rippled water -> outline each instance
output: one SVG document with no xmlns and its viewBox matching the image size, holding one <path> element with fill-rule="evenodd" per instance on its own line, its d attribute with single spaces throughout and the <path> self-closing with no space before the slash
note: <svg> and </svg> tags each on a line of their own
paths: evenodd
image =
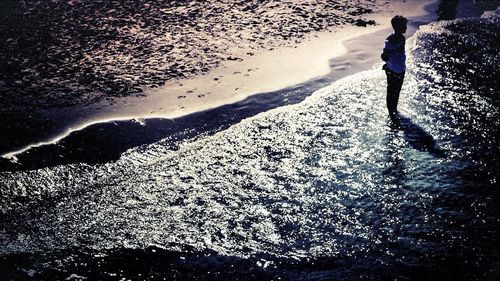
<svg viewBox="0 0 500 281">
<path fill-rule="evenodd" d="M 18 268 L 7 271 L 13 276 L 28 275 L 74 277 L 89 275 L 104 278 L 126 277 L 140 279 L 142 275 L 198 278 L 231 279 L 234 275 L 246 279 L 262 276 L 278 276 L 284 279 L 367 279 L 402 278 L 423 279 L 433 277 L 468 279 L 491 278 L 499 275 L 498 242 L 499 216 L 498 167 L 499 153 L 498 22 L 471 19 L 428 26 L 410 42 L 410 71 L 403 87 L 399 124 L 393 124 L 387 116 L 385 105 L 385 74 L 380 70 L 366 71 L 343 79 L 319 91 L 302 103 L 272 110 L 244 120 L 224 131 L 179 142 L 168 139 L 127 151 L 117 162 L 98 165 L 73 164 L 31 171 L 2 173 L 0 249 L 4 264 L 17 264 Z M 107 270 L 100 272 L 89 270 L 96 264 Z"/>
</svg>

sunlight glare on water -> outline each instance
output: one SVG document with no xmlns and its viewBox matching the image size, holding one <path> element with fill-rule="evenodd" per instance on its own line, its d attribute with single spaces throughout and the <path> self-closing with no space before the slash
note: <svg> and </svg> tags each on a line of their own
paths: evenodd
<svg viewBox="0 0 500 281">
<path fill-rule="evenodd" d="M 0 177 L 4 186 L 0 191 L 4 226 L 0 231 L 1 254 L 58 250 L 72 248 L 101 251 L 114 248 L 143 248 L 153 245 L 169 250 L 195 249 L 201 251 L 212 250 L 219 254 L 245 258 L 263 254 L 275 258 L 308 259 L 365 255 L 386 263 L 395 259 L 407 265 L 423 264 L 432 257 L 466 251 L 480 258 L 497 236 L 494 231 L 499 222 L 491 189 L 497 182 L 499 110 L 498 85 L 493 77 L 498 74 L 497 32 L 491 35 L 487 20 L 476 21 L 469 19 L 466 25 L 451 22 L 434 24 L 419 32 L 409 44 L 410 53 L 409 68 L 401 96 L 399 124 L 392 124 L 387 115 L 385 105 L 385 74 L 380 70 L 371 70 L 348 77 L 320 90 L 301 104 L 283 107 L 256 115 L 214 135 L 202 135 L 186 141 L 173 142 L 169 139 L 129 150 L 116 162 L 99 165 L 75 164 L 22 172 L 2 172 Z M 469 78 L 458 61 L 445 65 L 439 61 L 463 56 L 464 47 L 453 49 L 448 41 L 458 46 L 468 39 L 468 29 L 471 24 L 476 27 L 474 36 L 483 49 L 465 54 L 473 62 L 476 54 L 491 58 L 472 69 L 487 79 Z"/>
<path fill-rule="evenodd" d="M 394 233 L 412 225 L 426 226 L 424 213 L 432 197 L 432 189 L 440 183 L 431 183 L 428 189 L 416 190 L 427 177 L 426 171 L 418 168 L 419 162 L 425 158 L 429 165 L 439 165 L 440 159 L 405 144 L 402 132 L 389 126 L 382 97 L 384 92 L 383 72 L 368 71 L 335 84 L 322 90 L 303 104 L 283 108 L 248 119 L 226 131 L 180 144 L 177 150 L 163 151 L 161 143 L 130 151 L 117 162 L 94 168 L 81 167 L 55 168 L 56 173 L 69 173 L 63 183 L 60 176 L 50 177 L 53 186 L 63 186 L 40 191 L 58 199 L 52 207 L 38 206 L 26 219 L 43 221 L 38 230 L 43 239 L 33 237 L 9 242 L 9 248 L 34 250 L 38 247 L 56 247 L 60 245 L 106 248 L 111 246 L 144 247 L 151 244 L 166 245 L 189 245 L 201 250 L 208 248 L 223 254 L 242 256 L 263 252 L 274 255 L 300 258 L 339 254 L 346 255 L 368 250 L 389 239 L 401 239 Z M 141 154 L 143 149 L 159 153 L 148 161 L 134 165 L 135 154 Z M 89 183 L 84 187 L 70 176 L 81 177 L 74 169 L 90 169 L 82 175 Z M 402 223 L 401 213 L 414 212 L 409 222 Z M 47 171 L 30 172 L 30 178 L 38 178 Z M 404 91 L 410 91 L 416 84 L 409 82 Z M 407 101 L 403 100 L 402 107 L 404 113 Z"/>
</svg>

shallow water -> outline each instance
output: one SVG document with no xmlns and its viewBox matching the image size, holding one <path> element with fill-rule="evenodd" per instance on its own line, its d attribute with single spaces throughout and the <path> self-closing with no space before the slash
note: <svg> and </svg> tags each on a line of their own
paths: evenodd
<svg viewBox="0 0 500 281">
<path fill-rule="evenodd" d="M 259 114 L 215 134 L 200 135 L 186 140 L 167 139 L 129 150 L 116 162 L 96 165 L 72 164 L 30 171 L 2 172 L 0 248 L 4 272 L 13 277 L 32 275 L 41 279 L 91 277 L 101 279 L 131 278 L 234 279 L 274 278 L 303 280 L 352 279 L 427 279 L 495 280 L 499 275 L 499 215 L 498 166 L 499 154 L 498 43 L 498 23 L 476 19 L 434 24 L 421 31 L 409 44 L 410 63 L 399 106 L 401 113 L 398 124 L 392 123 L 387 116 L 385 106 L 385 76 L 381 70 L 367 71 L 348 77 L 320 90 L 300 104 L 283 107 Z"/>
</svg>

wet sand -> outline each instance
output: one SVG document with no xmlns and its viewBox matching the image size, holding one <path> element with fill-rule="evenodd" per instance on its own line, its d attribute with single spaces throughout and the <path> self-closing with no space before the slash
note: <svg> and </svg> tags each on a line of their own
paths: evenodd
<svg viewBox="0 0 500 281">
<path fill-rule="evenodd" d="M 141 87 L 152 87 L 159 86 L 172 79 L 187 78 L 210 71 L 225 61 L 240 61 L 242 56 L 282 46 L 290 46 L 302 41 L 308 33 L 353 24 L 363 25 L 375 23 L 364 19 L 365 15 L 385 8 L 386 4 L 364 0 L 331 2 L 317 1 L 260 1 L 254 4 L 243 1 L 204 1 L 200 2 L 139 0 L 85 1 L 75 0 L 71 1 L 1 1 L 0 6 L 0 59 L 3 63 L 0 67 L 0 92 L 3 96 L 2 111 L 10 109 L 44 109 L 77 105 L 86 105 L 105 100 L 111 102 L 118 97 L 142 95 Z"/>
<path fill-rule="evenodd" d="M 498 22 L 485 18 L 432 23 L 421 28 L 409 42 L 409 70 L 400 100 L 400 127 L 393 126 L 385 110 L 385 74 L 380 70 L 369 70 L 344 78 L 317 92 L 303 102 L 258 114 L 216 134 L 183 141 L 172 147 L 167 139 L 124 152 L 119 160 L 99 165 L 72 164 L 29 171 L 0 173 L 5 188 L 1 188 L 2 260 L 12 278 L 64 279 L 81 278 L 104 280 L 120 278 L 139 279 L 153 274 L 159 278 L 185 279 L 248 280 L 260 277 L 287 280 L 364 280 L 498 280 L 499 227 L 498 164 L 499 123 L 498 84 Z M 219 114 L 231 118 L 227 109 Z"/>
<path fill-rule="evenodd" d="M 88 105 L 36 111 L 34 120 L 49 120 L 52 129 L 42 130 L 38 135 L 19 140 L 11 147 L 17 149 L 3 149 L 4 157 L 10 157 L 33 147 L 57 142 L 66 137 L 72 132 L 77 131 L 94 124 L 112 121 L 151 118 L 175 118 L 227 104 L 238 102 L 252 95 L 274 91 L 319 77 L 327 77 L 332 81 L 357 70 L 370 69 L 373 65 L 373 61 L 378 59 L 379 46 L 374 46 L 374 41 L 381 46 L 385 36 L 391 31 L 387 28 L 390 16 L 400 10 L 404 10 L 406 15 L 415 19 L 417 25 L 426 11 L 422 8 L 431 1 L 419 1 L 418 5 L 399 2 L 383 13 L 372 13 L 370 18 L 381 24 L 375 26 L 361 27 L 346 26 L 333 31 L 315 32 L 298 44 L 263 51 L 245 55 L 241 53 L 242 60 L 230 60 L 206 74 L 187 79 L 174 80 L 159 88 L 144 88 L 145 97 L 124 97 L 111 102 L 106 101 Z M 346 44 L 350 41 L 356 42 L 356 50 L 347 49 Z M 335 60 L 343 55 L 340 61 Z M 423 22 L 432 20 L 427 18 Z"/>
</svg>

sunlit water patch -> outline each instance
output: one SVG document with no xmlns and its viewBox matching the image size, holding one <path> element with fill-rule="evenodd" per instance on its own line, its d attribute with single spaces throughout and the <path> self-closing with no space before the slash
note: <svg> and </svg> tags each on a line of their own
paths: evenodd
<svg viewBox="0 0 500 281">
<path fill-rule="evenodd" d="M 487 33 L 495 23 L 485 19 L 467 22 L 477 25 L 479 35 L 469 35 L 459 22 L 433 25 L 421 31 L 409 45 L 411 60 L 399 107 L 401 111 L 399 124 L 392 123 L 387 116 L 385 105 L 385 74 L 379 70 L 368 71 L 346 78 L 320 90 L 301 104 L 284 107 L 257 115 L 216 134 L 178 142 L 166 140 L 130 150 L 114 163 L 98 165 L 68 165 L 31 171 L 2 173 L 0 251 L 7 258 L 22 253 L 55 253 L 77 251 L 103 253 L 115 249 L 145 249 L 152 246 L 168 251 L 210 253 L 221 256 L 249 259 L 265 255 L 262 267 L 272 264 L 279 272 L 278 260 L 303 262 L 297 278 L 315 271 L 310 261 L 359 259 L 360 272 L 342 274 L 348 269 L 338 265 L 315 277 L 411 276 L 413 267 L 421 270 L 446 265 L 436 270 L 443 276 L 461 276 L 466 271 L 473 275 L 491 268 L 497 254 L 498 200 L 498 161 L 498 132 L 499 125 L 498 83 L 477 75 L 473 80 L 452 57 L 445 55 L 454 45 L 442 43 L 451 40 L 464 44 L 473 36 L 485 46 L 484 56 L 497 47 L 497 53 L 473 69 L 478 73 L 498 71 L 498 46 L 494 44 L 499 32 Z M 391 273 L 382 270 L 397 266 L 406 270 Z M 50 266 L 64 268 L 72 261 L 62 259 L 61 264 Z M 43 265 L 32 267 L 43 271 Z"/>
</svg>

